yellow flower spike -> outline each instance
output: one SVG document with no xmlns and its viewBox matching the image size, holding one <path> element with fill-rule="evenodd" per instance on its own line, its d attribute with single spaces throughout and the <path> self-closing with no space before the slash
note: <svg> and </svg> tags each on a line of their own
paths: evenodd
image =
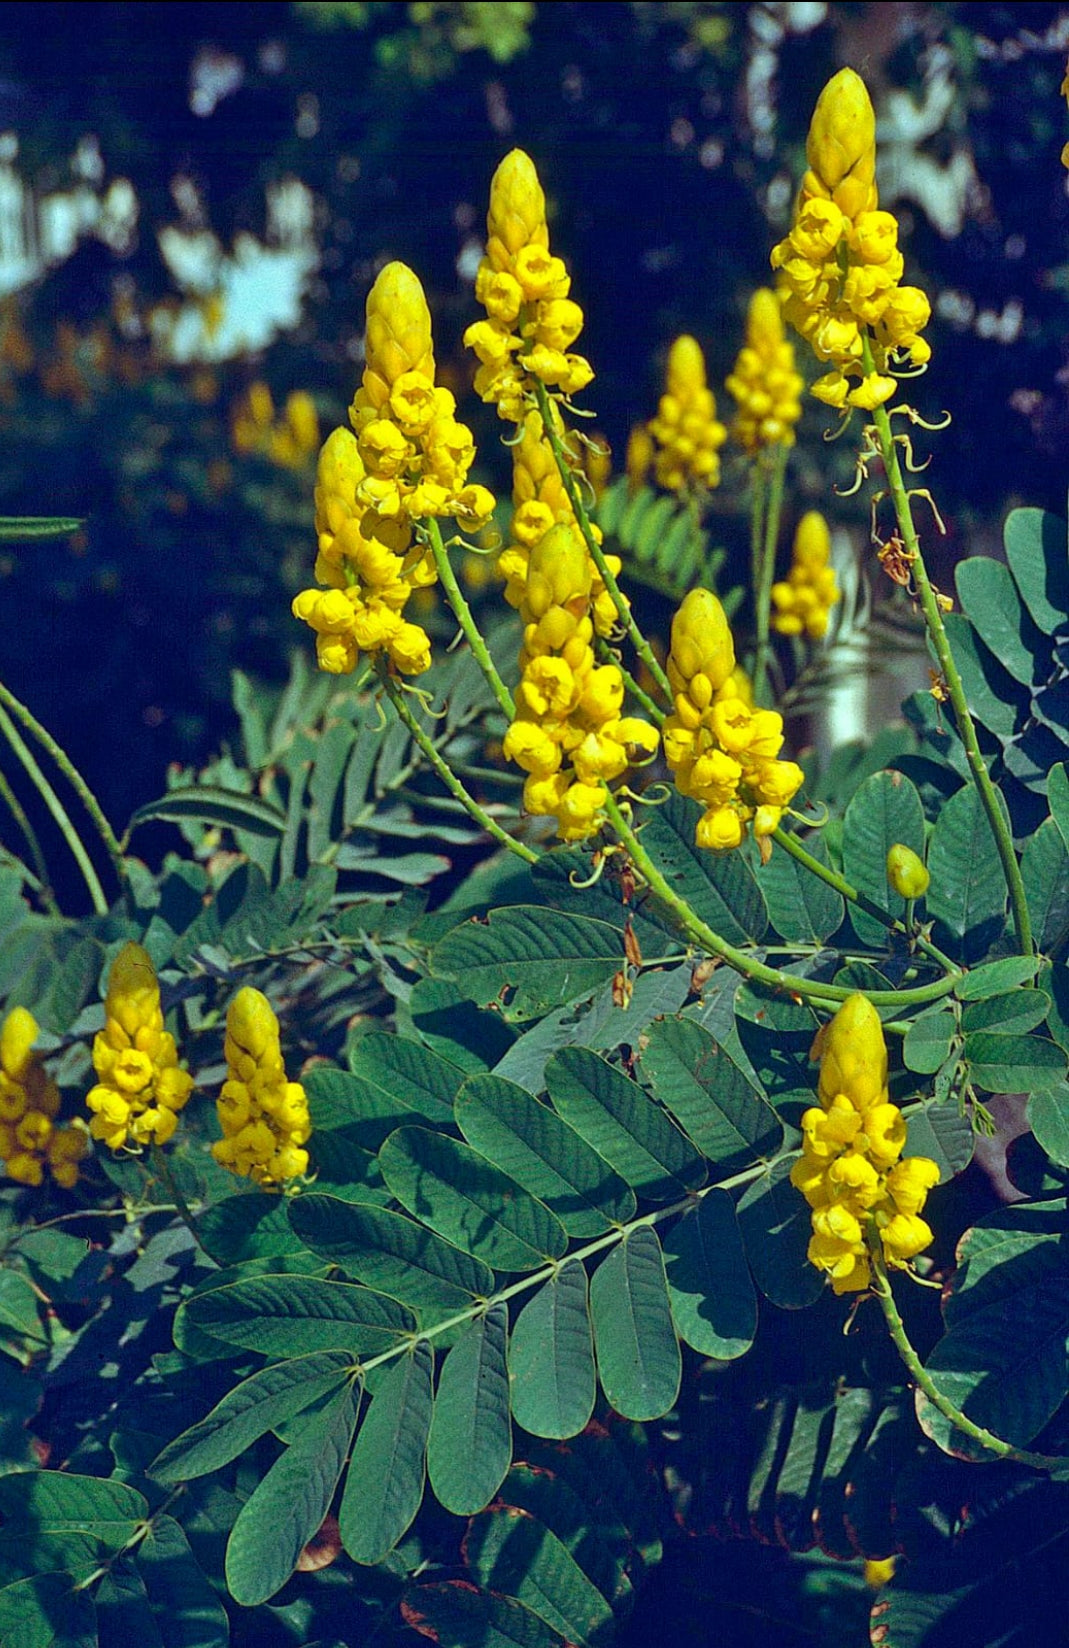
<svg viewBox="0 0 1069 1648">
<path fill-rule="evenodd" d="M 832 198 L 845 214 L 852 217 L 875 206 L 875 114 L 865 84 L 853 69 L 843 68 L 825 85 L 814 110 L 806 143 L 807 162 L 821 192 Z"/>
<path fill-rule="evenodd" d="M 668 490 L 680 490 L 691 484 L 712 488 L 719 484 L 720 472 L 719 449 L 728 435 L 725 426 L 717 420 L 715 398 L 708 387 L 704 356 L 696 338 L 684 335 L 677 338 L 670 348 L 666 370 L 666 389 L 660 400 L 657 416 L 646 426 L 654 444 L 654 469 L 657 483 Z"/>
<path fill-rule="evenodd" d="M 793 345 L 785 338 L 781 301 L 771 289 L 760 288 L 752 296 L 748 312 L 746 342 L 725 385 L 739 406 L 730 433 L 751 455 L 771 445 L 794 445 L 794 427 L 801 414 L 800 396 L 804 381 L 795 369 Z"/>
<path fill-rule="evenodd" d="M 281 1051 L 279 1022 L 265 995 L 250 986 L 239 990 L 228 1009 L 224 1050 L 229 1073 L 216 1105 L 223 1138 L 211 1147 L 215 1160 L 236 1174 L 249 1178 L 266 1189 L 278 1188 L 283 1182 L 306 1174 L 310 1159 L 303 1147 L 312 1132 L 303 1086 L 287 1080 Z"/>
<path fill-rule="evenodd" d="M 9 1013 L 0 1031 L 0 1066 L 6 1076 L 17 1082 L 21 1079 L 31 1055 L 32 1046 L 39 1032 L 38 1025 L 30 1012 L 23 1007 L 16 1007 Z"/>
<path fill-rule="evenodd" d="M 61 1102 L 59 1092 L 46 1070 L 42 1059 L 32 1050 L 39 1028 L 29 1010 L 18 1006 L 9 1013 L 0 1027 L 0 1153 L 7 1178 L 32 1189 L 43 1183 L 46 1168 L 60 1187 L 73 1188 L 78 1178 L 78 1164 L 87 1151 L 87 1139 L 80 1127 L 55 1125 Z"/>
<path fill-rule="evenodd" d="M 435 373 L 430 314 L 423 288 L 415 273 L 401 261 L 386 264 L 377 277 L 367 299 L 366 365 L 363 377 L 363 388 L 371 407 L 382 408 L 396 382 L 404 374 L 416 372 L 433 384 Z"/>
<path fill-rule="evenodd" d="M 888 1061 L 883 1029 L 878 1013 L 866 997 L 859 992 L 849 997 L 819 1033 L 816 1046 L 821 1062 L 818 1091 L 825 1108 L 829 1107 L 836 1095 L 844 1094 L 862 1114 L 886 1094 Z"/>
<path fill-rule="evenodd" d="M 491 183 L 487 222 L 488 232 L 487 253 L 493 268 L 498 271 L 507 270 L 516 254 L 529 245 L 548 248 L 549 240 L 544 195 L 533 160 L 519 148 L 511 151 L 498 166 Z"/>
<path fill-rule="evenodd" d="M 886 862 L 887 879 L 894 891 L 904 898 L 912 900 L 924 896 L 930 883 L 930 875 L 922 860 L 913 850 L 901 843 L 896 843 L 888 850 Z"/>
<path fill-rule="evenodd" d="M 700 672 L 708 679 L 714 692 L 727 681 L 736 667 L 732 633 L 721 603 L 714 593 L 699 587 L 688 592 L 673 618 L 671 628 L 670 679 L 674 668 L 681 687 Z"/>
<path fill-rule="evenodd" d="M 787 579 L 772 585 L 772 628 L 783 634 L 804 634 L 812 641 L 820 640 L 826 635 L 831 610 L 841 598 L 835 573 L 830 564 L 831 550 L 831 534 L 824 516 L 815 510 L 806 513 L 800 521 L 793 541 L 792 562 Z"/>
<path fill-rule="evenodd" d="M 105 1027 L 94 1040 L 93 1061 L 99 1080 L 85 1098 L 91 1112 L 90 1133 L 114 1149 L 166 1142 L 177 1126 L 176 1113 L 187 1103 L 194 1079 L 179 1066 L 173 1037 L 165 1030 L 155 970 L 145 949 L 134 943 L 127 943 L 112 963 L 105 1003 Z"/>
</svg>

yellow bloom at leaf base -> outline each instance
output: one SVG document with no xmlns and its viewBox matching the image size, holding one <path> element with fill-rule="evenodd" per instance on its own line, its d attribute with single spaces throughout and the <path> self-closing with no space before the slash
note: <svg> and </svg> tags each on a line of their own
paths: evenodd
<svg viewBox="0 0 1069 1648">
<path fill-rule="evenodd" d="M 886 1265 L 900 1269 L 932 1243 L 932 1231 L 920 1216 L 929 1191 L 940 1181 L 937 1163 L 925 1157 L 901 1157 L 907 1133 L 905 1119 L 889 1097 L 887 1051 L 879 1015 L 866 997 L 858 993 L 850 997 L 817 1035 L 811 1057 L 820 1057 L 819 1105 L 802 1114 L 803 1152 L 791 1171 L 791 1183 L 804 1195 L 812 1210 L 808 1260 L 828 1276 L 836 1294 L 862 1290 L 871 1284 L 868 1231 L 877 1231 Z"/>
<path fill-rule="evenodd" d="M 38 1025 L 27 1009 L 18 1006 L 8 1014 L 0 1030 L 0 1153 L 7 1178 L 30 1187 L 40 1186 L 47 1170 L 58 1185 L 69 1190 L 77 1183 L 80 1163 L 89 1146 L 84 1127 L 56 1125 L 61 1103 L 59 1091 L 33 1047 L 38 1034 Z"/>
<path fill-rule="evenodd" d="M 783 740 L 783 718 L 776 712 L 754 707 L 748 681 L 738 670 L 731 631 L 719 600 L 712 592 L 699 588 L 688 592 L 673 619 L 667 673 L 673 693 L 673 709 L 663 727 L 664 753 L 679 792 L 700 802 L 705 810 L 696 827 L 696 844 L 714 851 L 729 851 L 741 845 L 748 828 L 759 838 L 771 834 L 802 783 L 804 774 L 795 763 L 778 759 Z"/>
<path fill-rule="evenodd" d="M 281 1051 L 278 1019 L 264 994 L 249 986 L 238 991 L 228 1010 L 224 1050 L 228 1072 L 217 1102 L 217 1113 L 224 1137 L 211 1147 L 215 1160 L 236 1174 L 251 1179 L 263 1188 L 270 1189 L 308 1173 L 309 1153 L 303 1148 L 312 1132 L 304 1086 L 287 1079 Z"/>
<path fill-rule="evenodd" d="M 149 956 L 139 944 L 127 943 L 112 963 L 105 1003 L 105 1028 L 95 1036 L 92 1058 L 98 1081 L 85 1098 L 91 1112 L 90 1133 L 114 1150 L 166 1143 L 175 1133 L 179 1111 L 185 1106 L 193 1087 L 193 1077 L 179 1065 L 174 1038 L 164 1027 L 158 981 Z"/>
</svg>

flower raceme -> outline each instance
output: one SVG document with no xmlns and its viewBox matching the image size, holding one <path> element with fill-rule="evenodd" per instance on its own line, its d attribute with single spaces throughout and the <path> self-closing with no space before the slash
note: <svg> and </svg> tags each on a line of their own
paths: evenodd
<svg viewBox="0 0 1069 1648">
<path fill-rule="evenodd" d="M 724 425 L 717 419 L 715 398 L 708 386 L 704 356 L 698 341 L 687 334 L 674 339 L 668 355 L 664 393 L 660 397 L 657 414 L 646 426 L 651 439 L 654 474 L 658 485 L 676 492 L 692 486 L 714 489 L 720 482 L 719 450 L 728 436 Z"/>
<path fill-rule="evenodd" d="M 805 635 L 811 641 L 821 640 L 827 633 L 830 611 L 841 599 L 834 569 L 830 566 L 831 538 L 827 523 L 819 511 L 808 511 L 800 521 L 793 540 L 792 563 L 786 580 L 773 584 L 771 591 L 773 610 L 771 624 L 777 632 L 788 635 Z"/>
<path fill-rule="evenodd" d="M 518 604 L 524 625 L 520 683 L 516 696 L 516 716 L 504 740 L 504 753 L 528 774 L 523 794 L 527 812 L 555 816 L 561 840 L 583 841 L 600 827 L 610 783 L 636 761 L 649 760 L 658 747 L 657 730 L 639 718 L 623 716 L 624 680 L 618 664 L 595 662 L 592 563 L 582 539 L 570 523 L 557 523 L 531 547 Z"/>
<path fill-rule="evenodd" d="M 47 1168 L 55 1182 L 68 1190 L 78 1182 L 80 1160 L 85 1156 L 88 1141 L 82 1126 L 55 1126 L 61 1103 L 59 1090 L 48 1075 L 41 1058 L 31 1050 L 39 1032 L 37 1023 L 27 1009 L 18 1006 L 8 1014 L 0 1030 L 0 1154 L 7 1177 L 25 1186 L 40 1186 Z"/>
<path fill-rule="evenodd" d="M 766 287 L 755 291 L 749 304 L 745 344 L 725 385 L 738 407 L 729 433 L 752 456 L 772 445 L 792 446 L 795 441 L 794 427 L 801 416 L 802 377 L 795 368 L 794 347 L 785 335 L 781 303 L 776 293 Z"/>
<path fill-rule="evenodd" d="M 900 285 L 904 260 L 897 246 L 898 224 L 892 213 L 879 210 L 875 174 L 875 117 L 865 84 L 852 69 L 843 69 L 825 86 L 815 108 L 807 140 L 808 168 L 803 178 L 792 230 L 772 251 L 772 266 L 780 271 L 785 290 L 784 315 L 832 369 L 811 386 L 813 395 L 839 410 L 856 407 L 870 412 L 896 393 L 894 370 L 923 368 L 931 356 L 930 345 L 920 336 L 930 317 L 929 300 L 919 288 Z"/>
<path fill-rule="evenodd" d="M 112 964 L 105 1002 L 105 1028 L 95 1036 L 92 1059 L 98 1080 L 85 1099 L 92 1114 L 90 1133 L 114 1150 L 166 1143 L 176 1131 L 178 1112 L 185 1106 L 193 1086 L 193 1077 L 179 1065 L 174 1039 L 164 1026 L 158 981 L 149 956 L 141 946 L 127 942 Z"/>
<path fill-rule="evenodd" d="M 523 151 L 515 148 L 499 165 L 491 182 L 486 251 L 477 274 L 475 292 L 488 317 L 468 327 L 463 340 L 481 362 L 475 378 L 475 391 L 507 421 L 521 423 L 535 382 L 568 397 L 589 385 L 594 374 L 587 360 L 570 351 L 583 326 L 583 310 L 570 296 L 570 277 L 562 260 L 550 253 L 544 194 L 532 159 Z"/>
<path fill-rule="evenodd" d="M 777 759 L 783 743 L 783 718 L 775 711 L 755 708 L 740 687 L 731 632 L 721 604 L 713 593 L 700 588 L 689 591 L 673 619 L 667 672 L 673 692 L 673 709 L 663 728 L 665 755 L 680 792 L 699 801 L 706 809 L 695 830 L 697 845 L 721 852 L 740 846 L 748 825 L 759 839 L 772 833 L 803 780 L 803 772 L 794 762 Z"/>
<path fill-rule="evenodd" d="M 239 991 L 228 1009 L 224 1049 L 228 1072 L 216 1105 L 223 1138 L 212 1146 L 212 1155 L 222 1166 L 269 1189 L 307 1173 L 310 1158 L 303 1147 L 312 1132 L 304 1087 L 287 1079 L 280 1047 L 279 1022 L 265 995 L 250 986 Z"/>
<path fill-rule="evenodd" d="M 405 619 L 404 610 L 413 591 L 434 584 L 437 575 L 432 554 L 417 528 L 428 518 L 450 517 L 474 531 L 488 521 L 495 501 L 487 489 L 467 482 L 475 451 L 470 430 L 455 419 L 456 402 L 448 389 L 436 386 L 430 315 L 420 281 L 406 265 L 395 261 L 378 275 L 367 300 L 366 366 L 349 414 L 353 430 L 335 429 L 320 453 L 316 487 L 317 579 L 326 589 L 305 589 L 293 601 L 293 612 L 316 631 L 319 668 L 334 673 L 351 673 L 361 652 L 387 655 L 394 668 L 405 674 L 419 674 L 430 667 L 430 641 L 422 627 Z"/>
<path fill-rule="evenodd" d="M 320 444 L 318 416 L 313 398 L 305 391 L 295 390 L 288 396 L 281 416 L 276 420 L 271 391 L 265 382 L 256 379 L 236 407 L 231 424 L 231 436 L 234 450 L 240 454 L 258 453 L 280 467 L 300 470 L 308 463 Z"/>
<path fill-rule="evenodd" d="M 821 1060 L 818 1088 L 819 1105 L 802 1114 L 803 1154 L 791 1170 L 791 1181 L 811 1206 L 812 1234 L 807 1252 L 810 1262 L 828 1275 L 837 1294 L 865 1289 L 871 1280 L 869 1242 L 878 1235 L 885 1264 L 902 1269 L 932 1242 L 932 1231 L 920 1216 L 929 1190 L 939 1182 L 939 1166 L 927 1157 L 902 1157 L 907 1125 L 898 1107 L 890 1102 L 887 1085 L 887 1052 L 879 1016 L 867 998 L 858 993 L 850 997 L 819 1033 L 813 1051 Z"/>
</svg>

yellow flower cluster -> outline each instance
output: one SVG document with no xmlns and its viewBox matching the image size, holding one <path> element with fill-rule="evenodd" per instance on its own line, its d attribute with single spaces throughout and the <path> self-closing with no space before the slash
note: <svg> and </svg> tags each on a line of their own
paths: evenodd
<svg viewBox="0 0 1069 1648">
<path fill-rule="evenodd" d="M 87 1137 L 82 1127 L 54 1125 L 61 1103 L 59 1091 L 48 1075 L 39 1056 L 31 1050 L 38 1034 L 38 1025 L 27 1009 L 18 1006 L 9 1013 L 0 1030 L 0 1153 L 6 1175 L 19 1184 L 35 1187 L 42 1183 L 46 1166 L 57 1184 L 66 1189 L 74 1188 L 79 1176 L 78 1164 L 87 1151 Z"/>
<path fill-rule="evenodd" d="M 737 403 L 738 410 L 731 426 L 732 436 L 751 456 L 772 445 L 791 446 L 795 440 L 794 427 L 800 417 L 803 379 L 796 369 L 793 344 L 785 336 L 781 304 L 775 292 L 763 287 L 754 292 L 748 309 L 746 339 L 725 386 Z"/>
<path fill-rule="evenodd" d="M 293 601 L 293 613 L 316 630 L 319 667 L 332 673 L 351 673 L 360 654 L 385 652 L 398 672 L 417 675 L 430 667 L 430 641 L 423 627 L 405 620 L 403 611 L 413 591 L 433 584 L 437 578 L 433 555 L 415 526 L 428 518 L 452 516 L 466 529 L 477 530 L 490 518 L 495 501 L 487 489 L 467 482 L 475 450 L 470 430 L 455 419 L 456 401 L 449 390 L 436 386 L 430 315 L 420 281 L 406 265 L 394 261 L 380 272 L 367 299 L 366 370 L 349 413 L 355 434 L 339 427 L 328 437 L 320 455 L 316 489 L 317 579 L 328 588 L 303 590 Z"/>
<path fill-rule="evenodd" d="M 85 1099 L 93 1114 L 89 1132 L 113 1149 L 166 1143 L 177 1129 L 177 1113 L 183 1108 L 193 1087 L 193 1078 L 179 1066 L 174 1039 L 164 1028 L 159 987 L 150 957 L 140 945 L 127 942 L 112 964 L 105 1003 L 106 1027 L 94 1039 L 93 1062 L 98 1080 Z"/>
<path fill-rule="evenodd" d="M 818 641 L 826 635 L 830 612 L 841 598 L 834 569 L 830 566 L 831 540 L 827 522 L 819 511 L 809 511 L 800 519 L 793 542 L 792 563 L 786 580 L 774 583 L 771 590 L 773 608 L 772 627 L 783 635 L 800 635 L 804 632 L 809 640 Z"/>
<path fill-rule="evenodd" d="M 939 1182 L 937 1163 L 925 1157 L 902 1158 L 907 1126 L 898 1107 L 890 1102 L 887 1086 L 887 1054 L 879 1015 L 861 993 L 850 996 L 818 1036 L 813 1052 L 821 1057 L 818 1091 L 821 1106 L 808 1109 L 802 1116 L 803 1154 L 791 1170 L 791 1183 L 802 1192 L 813 1211 L 808 1259 L 830 1277 L 836 1295 L 866 1288 L 870 1280 L 869 1239 L 872 1232 L 878 1233 L 885 1264 L 901 1269 L 932 1242 L 932 1231 L 920 1216 L 929 1190 Z"/>
<path fill-rule="evenodd" d="M 280 1047 L 279 1022 L 264 994 L 253 988 L 245 987 L 238 992 L 228 1009 L 224 1052 L 229 1072 L 216 1105 L 224 1137 L 212 1146 L 213 1158 L 231 1171 L 268 1188 L 307 1173 L 309 1154 L 303 1147 L 312 1132 L 304 1087 L 287 1079 Z"/>
<path fill-rule="evenodd" d="M 656 483 L 669 490 L 678 491 L 690 485 L 714 489 L 720 482 L 719 449 L 726 439 L 726 427 L 717 420 L 715 396 L 708 386 L 704 356 L 696 339 L 685 334 L 675 339 L 669 351 L 664 392 L 660 398 L 657 415 L 646 425 L 653 442 L 653 461 Z"/>
<path fill-rule="evenodd" d="M 826 85 L 817 102 L 807 139 L 807 164 L 791 233 L 772 250 L 772 266 L 781 270 L 786 292 L 784 315 L 810 343 L 818 358 L 833 368 L 812 386 L 813 395 L 837 409 L 856 407 L 869 411 L 891 399 L 898 387 L 892 370 L 923 367 L 931 357 L 930 345 L 919 335 L 930 319 L 929 300 L 919 288 L 900 285 L 904 260 L 897 246 L 898 224 L 892 213 L 879 210 L 875 174 L 875 117 L 865 84 L 852 69 L 843 69 Z"/>
<path fill-rule="evenodd" d="M 754 708 L 737 680 L 733 638 L 722 607 L 715 594 L 698 587 L 687 594 L 673 618 L 667 671 L 675 705 L 663 727 L 665 755 L 680 792 L 699 801 L 706 809 L 697 826 L 696 843 L 718 852 L 740 846 L 748 823 L 758 838 L 771 834 L 803 781 L 803 772 L 794 762 L 777 759 L 783 743 L 783 719 L 776 711 Z"/>
<path fill-rule="evenodd" d="M 499 164 L 491 183 L 486 252 L 477 273 L 475 293 L 489 318 L 469 326 L 463 339 L 480 361 L 474 387 L 483 400 L 496 406 L 501 419 L 521 423 L 535 380 L 565 396 L 579 392 L 591 382 L 594 374 L 586 359 L 569 351 L 583 327 L 583 309 L 569 297 L 570 277 L 562 260 L 550 253 L 544 194 L 531 158 L 516 148 Z"/>
<path fill-rule="evenodd" d="M 520 608 L 524 631 L 516 716 L 504 739 L 504 753 L 529 775 L 523 792 L 526 811 L 556 817 L 559 836 L 566 842 L 584 840 L 599 828 L 611 781 L 621 775 L 633 761 L 650 758 L 658 747 L 657 730 L 639 718 L 622 716 L 625 684 L 618 664 L 596 664 L 593 643 L 591 558 L 572 526 L 560 523 L 541 536 L 530 551 Z"/>
<path fill-rule="evenodd" d="M 288 396 L 281 416 L 276 419 L 274 405 L 269 386 L 261 380 L 256 380 L 237 404 L 231 421 L 231 437 L 234 450 L 241 455 L 258 453 L 280 467 L 300 469 L 308 463 L 320 444 L 318 416 L 312 397 L 305 391 L 294 391 Z"/>
<path fill-rule="evenodd" d="M 526 588 L 531 549 L 556 525 L 567 525 L 579 544 L 588 567 L 591 614 L 596 632 L 606 638 L 618 624 L 617 609 L 583 543 L 539 410 L 530 408 L 523 416 L 520 437 L 513 446 L 513 497 L 512 540 L 498 557 L 498 570 L 505 579 L 505 599 L 514 607 L 522 610 Z M 557 407 L 550 404 L 556 434 L 563 439 L 565 430 Z M 619 556 L 607 555 L 605 560 L 614 576 L 618 575 L 622 564 Z M 599 543 L 602 535 L 596 525 L 591 527 Z"/>
</svg>

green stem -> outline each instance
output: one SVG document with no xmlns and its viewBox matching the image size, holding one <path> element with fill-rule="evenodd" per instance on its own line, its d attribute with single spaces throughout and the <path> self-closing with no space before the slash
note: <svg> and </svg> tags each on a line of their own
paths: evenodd
<svg viewBox="0 0 1069 1648">
<path fill-rule="evenodd" d="M 536 393 L 546 439 L 550 445 L 563 485 L 588 551 L 616 608 L 619 619 L 641 660 L 670 705 L 673 698 L 671 686 L 667 676 L 635 621 L 629 605 L 592 531 L 589 517 L 559 434 L 554 425 L 552 407 L 545 385 L 536 381 Z"/>
<path fill-rule="evenodd" d="M 880 406 L 872 414 L 898 526 L 915 583 L 928 633 L 947 689 L 968 764 L 994 839 L 1009 893 L 1018 948 L 1026 956 L 1034 951 L 1030 917 L 1021 873 L 1000 796 L 992 780 L 978 742 L 976 730 L 943 621 L 943 617 L 925 565 L 886 407 Z M 870 343 L 865 339 L 863 359 L 867 373 L 874 371 Z"/>
<path fill-rule="evenodd" d="M 64 838 L 81 872 L 96 914 L 107 915 L 108 905 L 98 877 L 84 846 L 59 798 L 6 712 L 0 708 L 0 731 L 23 766 Z"/>
<path fill-rule="evenodd" d="M 970 1420 L 940 1389 L 923 1365 L 917 1352 L 910 1341 L 893 1295 L 878 1232 L 870 1226 L 867 1243 L 873 1278 L 872 1289 L 881 1306 L 893 1342 L 904 1364 L 918 1387 L 942 1416 L 980 1446 L 999 1457 L 1045 1470 L 1066 1464 L 1065 1460 L 1017 1448 Z"/>
<path fill-rule="evenodd" d="M 5 775 L 0 772 L 0 798 L 6 805 L 28 846 L 34 865 L 38 884 L 36 889 L 48 913 L 59 917 L 61 913 L 50 885 L 48 867 L 37 836 L 29 819 Z"/>
<path fill-rule="evenodd" d="M 836 891 L 847 901 L 855 904 L 887 928 L 911 940 L 916 947 L 956 977 L 962 976 L 962 969 L 938 948 L 920 935 L 912 932 L 909 925 L 895 918 L 848 882 L 845 878 L 810 854 L 794 836 L 777 827 L 772 837 L 794 859 Z"/>
<path fill-rule="evenodd" d="M 582 1263 L 627 1239 L 629 1235 L 641 1228 L 651 1228 L 695 1205 L 713 1190 L 730 1190 L 744 1185 L 767 1171 L 768 1163 L 760 1162 L 712 1185 L 708 1185 L 667 1206 L 661 1207 L 613 1229 L 607 1233 L 568 1253 L 563 1259 L 549 1261 L 541 1268 L 448 1318 L 414 1334 L 405 1342 L 380 1353 L 360 1365 L 360 1371 L 365 1373 L 408 1352 L 418 1341 L 431 1340 L 464 1324 L 483 1314 L 494 1305 L 505 1302 L 553 1279 L 564 1264 Z"/>
<path fill-rule="evenodd" d="M 96 829 L 112 863 L 122 892 L 130 892 L 129 880 L 121 846 L 94 793 L 62 748 L 26 707 L 0 682 L 0 703 L 15 717 L 46 752 L 77 794 Z"/>
<path fill-rule="evenodd" d="M 765 538 L 765 510 L 767 491 L 767 469 L 763 454 L 760 454 L 753 467 L 750 506 L 750 584 L 755 604 L 755 635 L 757 628 L 757 591 L 761 583 L 763 550 Z"/>
<path fill-rule="evenodd" d="M 667 715 L 644 690 L 630 673 L 622 665 L 618 655 L 606 640 L 599 637 L 596 644 L 596 650 L 599 661 L 612 663 L 619 671 L 625 686 L 646 714 L 658 727 L 663 726 Z"/>
<path fill-rule="evenodd" d="M 380 661 L 376 666 L 377 673 L 397 714 L 438 777 L 454 798 L 460 801 L 470 815 L 483 829 L 503 846 L 528 864 L 536 862 L 539 855 L 524 844 L 514 839 L 475 799 L 452 771 L 433 742 L 412 712 L 405 698 L 403 690 L 389 673 L 386 664 Z"/>
<path fill-rule="evenodd" d="M 439 578 L 455 616 L 506 720 L 511 723 L 515 717 L 515 704 L 512 696 L 499 674 L 469 606 L 461 590 L 443 541 L 437 520 L 432 517 L 425 524 Z"/>
<path fill-rule="evenodd" d="M 776 551 L 778 541 L 789 449 L 784 445 L 778 445 L 772 449 L 763 537 L 754 592 L 756 614 L 755 631 L 755 652 L 753 682 L 755 701 L 759 706 L 767 702 L 767 672 L 770 650 L 771 589 L 774 579 Z"/>
<path fill-rule="evenodd" d="M 152 1145 L 150 1149 L 150 1159 L 158 1177 L 172 1198 L 176 1210 L 198 1245 L 201 1245 L 194 1214 L 174 1175 L 163 1149 L 157 1145 Z"/>
<path fill-rule="evenodd" d="M 645 850 L 637 834 L 631 828 L 611 796 L 606 804 L 606 811 L 620 840 L 626 847 L 634 865 L 658 899 L 672 911 L 680 925 L 702 949 L 718 957 L 743 975 L 776 991 L 802 998 L 824 1008 L 837 1007 L 857 991 L 841 986 L 824 983 L 769 967 L 730 944 L 698 917 L 674 890 Z M 903 1006 L 933 1001 L 951 993 L 960 974 L 956 972 L 927 985 L 896 991 L 865 991 L 865 996 L 876 1006 Z"/>
</svg>

